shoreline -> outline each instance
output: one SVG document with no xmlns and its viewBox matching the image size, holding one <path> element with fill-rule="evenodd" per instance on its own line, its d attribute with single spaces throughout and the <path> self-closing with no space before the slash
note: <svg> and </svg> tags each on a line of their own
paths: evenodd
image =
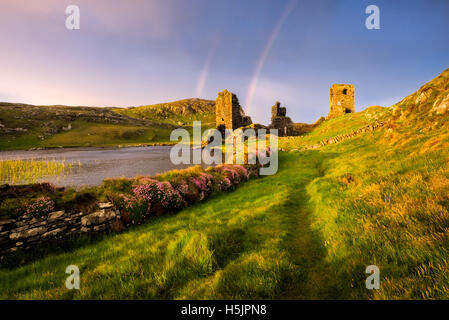
<svg viewBox="0 0 449 320">
<path fill-rule="evenodd" d="M 143 144 L 131 145 L 133 144 L 127 145 L 122 145 L 100 146 L 68 146 L 46 147 L 40 147 L 25 149 L 0 149 L 0 154 L 1 152 L 16 151 L 37 151 L 48 150 L 71 149 L 79 148 L 88 149 L 118 149 L 136 147 L 144 147 L 167 146 L 172 146 L 176 144 L 176 142 L 171 143 L 169 142 L 164 142 L 162 143 Z"/>
<path fill-rule="evenodd" d="M 51 150 L 74 149 L 87 149 L 85 150 L 92 149 L 112 149 L 135 148 L 154 147 L 169 146 L 173 146 L 179 143 L 176 141 L 171 142 L 165 142 L 148 144 L 128 145 L 123 145 L 101 146 L 69 146 L 47 147 L 41 147 L 25 149 L 0 149 L 0 153 L 5 152 L 9 152 L 20 151 L 24 152 L 29 151 L 40 151 Z M 193 144 L 191 141 L 190 146 L 194 149 Z M 200 148 L 204 148 L 203 144 Z"/>
</svg>

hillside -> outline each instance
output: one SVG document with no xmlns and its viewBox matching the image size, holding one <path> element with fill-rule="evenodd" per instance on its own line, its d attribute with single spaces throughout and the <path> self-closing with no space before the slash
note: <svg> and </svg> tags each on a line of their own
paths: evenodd
<svg viewBox="0 0 449 320">
<path fill-rule="evenodd" d="M 44 299 L 316 299 L 449 299 L 449 154 L 449 114 L 435 111 L 443 110 L 449 83 L 447 70 L 393 107 L 372 107 L 360 112 L 325 121 L 303 137 L 280 138 L 279 147 L 291 152 L 279 152 L 279 173 L 248 182 L 234 192 L 215 197 L 209 201 L 192 206 L 176 214 L 159 218 L 120 234 L 112 234 L 95 243 L 67 252 L 57 252 L 19 267 L 0 269 L 0 294 L 1 298 Z M 359 134 L 337 143 L 299 152 L 304 147 L 340 135 L 348 134 L 362 127 L 380 121 L 386 124 L 377 129 Z M 62 271 L 69 263 L 82 267 L 83 290 L 69 291 L 64 288 L 65 275 Z M 376 264 L 380 270 L 380 290 L 367 290 L 365 286 L 365 267 Z M 423 93 L 432 88 L 432 93 L 425 99 Z"/>
<path fill-rule="evenodd" d="M 181 126 L 191 126 L 193 121 L 197 120 L 201 121 L 203 126 L 211 128 L 215 126 L 215 101 L 193 98 L 195 99 L 187 99 L 166 103 L 159 104 L 125 108 L 117 108 L 113 109 L 116 113 L 139 119 L 149 120 Z"/>
<path fill-rule="evenodd" d="M 420 119 L 432 117 L 430 120 L 435 120 L 440 115 L 446 114 L 449 110 L 449 69 L 445 69 L 439 76 L 422 86 L 419 90 L 408 96 L 393 106 L 393 107 L 395 119 L 402 120 L 406 118 Z"/>
<path fill-rule="evenodd" d="M 170 132 L 177 127 L 191 125 L 193 120 L 200 120 L 212 127 L 214 122 L 214 102 L 200 99 L 188 99 L 172 103 L 134 108 L 111 108 L 56 106 L 39 106 L 9 103 L 0 103 L 0 150 L 58 147 L 83 146 L 101 146 L 134 145 L 162 143 L 169 143 Z"/>
</svg>

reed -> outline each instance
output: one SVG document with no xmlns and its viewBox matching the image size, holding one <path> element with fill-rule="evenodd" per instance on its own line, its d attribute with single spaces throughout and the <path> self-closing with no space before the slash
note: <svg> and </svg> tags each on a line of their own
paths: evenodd
<svg viewBox="0 0 449 320">
<path fill-rule="evenodd" d="M 35 183 L 45 177 L 57 177 L 58 179 L 67 175 L 73 168 L 76 164 L 69 163 L 64 160 L 60 161 L 52 159 L 47 159 L 43 160 L 0 160 L 0 184 Z M 76 166 L 81 166 L 81 164 L 77 162 Z"/>
</svg>

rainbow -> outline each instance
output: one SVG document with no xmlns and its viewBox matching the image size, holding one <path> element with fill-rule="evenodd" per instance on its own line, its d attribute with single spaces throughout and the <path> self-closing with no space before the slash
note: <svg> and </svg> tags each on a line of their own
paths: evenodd
<svg viewBox="0 0 449 320">
<path fill-rule="evenodd" d="M 205 63 L 203 67 L 202 71 L 198 80 L 196 92 L 196 96 L 197 98 L 201 98 L 202 93 L 206 80 L 207 76 L 209 72 L 210 65 L 214 55 L 217 47 L 218 42 L 217 40 L 210 50 Z"/>
<path fill-rule="evenodd" d="M 250 85 L 247 93 L 245 106 L 246 104 L 245 113 L 248 114 L 250 113 L 253 98 L 257 85 L 258 79 L 266 58 L 283 24 L 293 10 L 296 4 L 296 0 L 290 0 L 283 12 L 281 16 L 270 35 L 266 44 L 257 63 L 256 68 L 253 75 L 251 79 Z"/>
</svg>

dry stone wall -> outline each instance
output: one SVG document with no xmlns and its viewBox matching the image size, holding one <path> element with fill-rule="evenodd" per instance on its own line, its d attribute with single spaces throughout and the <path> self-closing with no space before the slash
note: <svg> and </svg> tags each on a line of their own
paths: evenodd
<svg viewBox="0 0 449 320">
<path fill-rule="evenodd" d="M 300 151 L 311 150 L 316 149 L 320 147 L 341 142 L 351 138 L 353 138 L 363 133 L 370 132 L 372 132 L 383 126 L 384 126 L 385 122 L 376 122 L 378 123 L 368 125 L 364 127 L 362 127 L 352 132 L 347 134 L 339 135 L 333 137 L 325 140 L 323 140 L 313 145 L 307 146 L 301 149 L 294 149 L 290 151 Z M 279 148 L 279 151 L 286 151 L 285 149 Z"/>
<path fill-rule="evenodd" d="M 383 126 L 385 122 L 377 122 L 379 123 L 371 124 L 366 126 L 353 131 L 353 132 L 347 134 L 339 135 L 333 137 L 325 140 L 323 140 L 318 143 L 314 145 L 305 147 L 304 150 L 315 149 L 326 145 L 338 143 L 343 141 L 354 137 L 360 134 L 368 132 L 371 132 Z"/>
<path fill-rule="evenodd" d="M 68 213 L 64 211 L 59 211 L 53 212 L 44 217 L 31 217 L 23 215 L 17 219 L 12 219 L 0 221 L 0 257 L 4 256 L 18 250 L 19 248 L 28 249 L 50 241 L 67 238 L 73 235 L 89 233 L 90 234 L 103 233 L 111 230 L 118 231 L 122 226 L 121 217 L 119 212 L 115 210 L 111 203 L 99 203 L 100 210 L 92 213 L 86 214 L 82 212 L 76 213 Z"/>
</svg>

